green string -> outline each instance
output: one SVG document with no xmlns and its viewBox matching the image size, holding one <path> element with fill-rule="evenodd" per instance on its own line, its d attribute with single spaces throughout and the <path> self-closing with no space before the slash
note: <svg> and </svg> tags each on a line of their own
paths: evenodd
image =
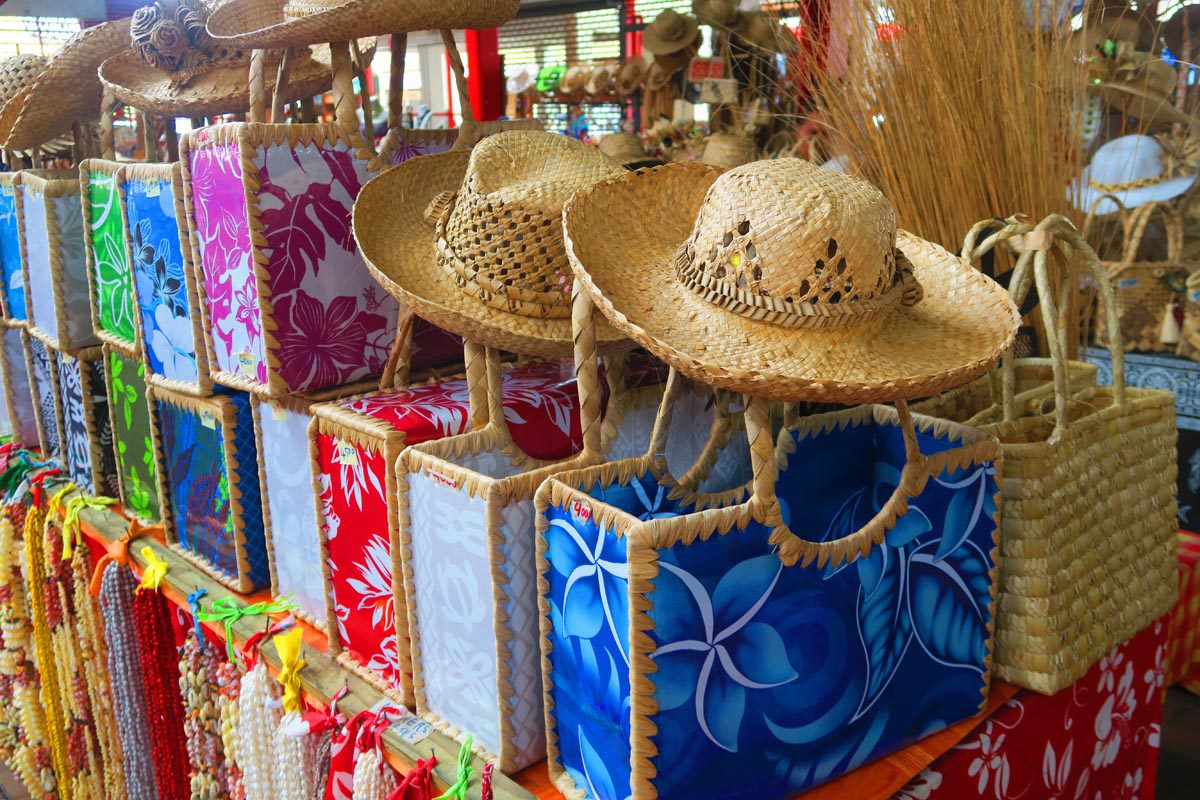
<svg viewBox="0 0 1200 800">
<path fill-rule="evenodd" d="M 433 800 L 466 800 L 467 792 L 472 771 L 471 767 L 473 736 L 468 735 L 460 748 L 457 765 L 457 774 L 455 783 L 449 787 L 447 791 Z"/>
<path fill-rule="evenodd" d="M 216 622 L 224 624 L 227 655 L 230 662 L 239 663 L 234 643 L 234 625 L 244 617 L 294 611 L 296 607 L 292 600 L 292 594 L 282 598 L 268 602 L 260 602 L 245 606 L 238 606 L 233 598 L 222 598 L 213 602 L 208 611 L 201 609 L 198 616 L 202 622 Z"/>
</svg>

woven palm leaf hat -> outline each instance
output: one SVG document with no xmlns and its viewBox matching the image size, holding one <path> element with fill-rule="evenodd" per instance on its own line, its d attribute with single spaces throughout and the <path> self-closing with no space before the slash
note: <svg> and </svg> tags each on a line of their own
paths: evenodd
<svg viewBox="0 0 1200 800">
<path fill-rule="evenodd" d="M 705 165 L 682 163 L 633 173 L 579 192 L 565 209 L 564 224 L 567 251 L 579 285 L 616 328 L 689 377 L 711 385 L 779 401 L 809 401 L 848 404 L 895 401 L 932 395 L 977 377 L 1012 345 L 1019 320 L 1018 311 L 1001 287 L 943 248 L 897 229 L 895 210 L 879 191 L 864 181 L 823 169 L 799 158 L 755 162 L 723 173 Z M 628 225 L 648 208 L 665 210 L 654 226 Z"/>
<path fill-rule="evenodd" d="M 118 101 L 151 113 L 174 117 L 198 116 L 245 111 L 250 107 L 250 91 L 247 80 L 252 51 L 220 45 L 208 35 L 205 26 L 209 10 L 200 0 L 160 0 L 137 10 L 132 18 L 129 48 L 101 64 L 99 73 L 102 83 Z M 331 58 L 328 46 L 298 48 L 294 53 L 284 94 L 286 102 L 325 92 L 331 85 Z M 274 50 L 268 52 L 264 72 L 267 93 L 274 94 L 282 51 Z M 375 44 L 372 38 L 363 49 L 368 50 Z"/>
<path fill-rule="evenodd" d="M 560 134 L 538 131 L 510 131 L 484 138 L 469 152 L 450 152 L 413 158 L 371 180 L 360 193 L 353 210 L 354 233 L 363 257 L 377 280 L 418 315 L 473 342 L 526 355 L 560 358 L 572 354 L 572 274 L 563 245 L 561 210 L 574 192 L 626 172 L 592 146 Z M 628 346 L 608 324 L 599 324 L 595 335 L 602 350 Z"/>
<path fill-rule="evenodd" d="M 207 25 L 209 33 L 226 47 L 253 49 L 295 47 L 421 30 L 484 29 L 497 27 L 513 18 L 518 10 L 519 0 L 228 0 L 212 10 Z"/>
<path fill-rule="evenodd" d="M 70 38 L 59 52 L 50 57 L 33 83 L 8 100 L 0 112 L 0 142 L 6 147 L 17 150 L 29 150 L 70 132 L 74 123 L 94 120 L 99 117 L 103 90 L 96 71 L 104 60 L 128 48 L 130 19 L 126 18 L 86 28 Z"/>
<path fill-rule="evenodd" d="M 6 103 L 17 94 L 31 86 L 44 69 L 46 64 L 46 58 L 40 55 L 30 54 L 19 54 L 0 61 L 0 104 Z"/>
</svg>

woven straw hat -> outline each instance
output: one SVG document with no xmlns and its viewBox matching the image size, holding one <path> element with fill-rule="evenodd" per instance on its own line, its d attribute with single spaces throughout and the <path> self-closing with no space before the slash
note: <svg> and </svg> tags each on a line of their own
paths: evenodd
<svg viewBox="0 0 1200 800">
<path fill-rule="evenodd" d="M 45 68 L 29 87 L 19 92 L 6 103 L 0 113 L 0 141 L 7 147 L 18 150 L 28 150 L 70 132 L 73 123 L 96 119 L 99 115 L 103 90 L 97 72 L 100 63 L 129 47 L 129 31 L 130 19 L 126 18 L 89 27 L 72 36 L 55 55 L 49 58 Z"/>
<path fill-rule="evenodd" d="M 761 11 L 741 15 L 735 32 L 740 39 L 751 46 L 770 53 L 791 53 L 798 50 L 798 44 L 794 36 L 776 19 Z"/>
<path fill-rule="evenodd" d="M 655 18 L 642 32 L 644 49 L 656 55 L 673 53 L 686 49 L 694 43 L 699 36 L 699 23 L 694 17 L 680 14 L 672 9 L 664 9 Z"/>
<path fill-rule="evenodd" d="M 521 131 L 496 134 L 479 142 L 471 152 L 451 152 L 411 159 L 367 183 L 354 206 L 353 220 L 355 235 L 364 258 L 378 281 L 418 315 L 469 340 L 522 354 L 558 357 L 572 353 L 571 293 L 572 275 L 563 246 L 561 212 L 573 192 L 626 171 L 595 148 L 557 133 Z M 599 343 L 615 344 L 623 339 L 606 323 L 596 329 Z"/>
<path fill-rule="evenodd" d="M 729 28 L 738 20 L 738 0 L 692 0 L 692 11 L 700 23 L 719 28 Z"/>
<path fill-rule="evenodd" d="M 647 61 L 642 56 L 637 56 L 626 61 L 617 72 L 614 89 L 618 95 L 625 96 L 632 94 L 640 88 L 647 75 L 649 68 Z"/>
<path fill-rule="evenodd" d="M 255 49 L 294 47 L 422 30 L 471 28 L 484 29 L 497 27 L 513 18 L 518 10 L 519 0 L 228 0 L 213 9 L 208 21 L 208 32 L 228 47 Z"/>
<path fill-rule="evenodd" d="M 510 94 L 520 94 L 534 87 L 539 75 L 539 66 L 535 63 L 529 63 L 518 66 L 509 73 L 506 79 L 506 91 Z"/>
<path fill-rule="evenodd" d="M 31 54 L 20 54 L 8 58 L 0 63 L 0 104 L 6 103 L 15 95 L 31 86 L 44 69 L 47 61 L 44 56 Z"/>
<path fill-rule="evenodd" d="M 565 73 L 558 87 L 558 91 L 568 95 L 577 92 L 582 91 L 587 84 L 591 74 L 592 68 L 590 65 L 578 64 L 568 68 Z"/>
<path fill-rule="evenodd" d="M 611 62 L 597 64 L 592 70 L 585 87 L 587 93 L 593 95 L 607 95 L 613 91 L 618 68 L 616 64 Z"/>
<path fill-rule="evenodd" d="M 1137 53 L 1123 63 L 1092 63 L 1093 69 L 1100 69 L 1104 71 L 1102 82 L 1089 87 L 1111 107 L 1148 125 L 1182 124 L 1189 125 L 1195 123 L 1195 119 L 1180 111 L 1174 105 L 1170 96 L 1175 87 L 1176 74 L 1173 68 L 1157 57 L 1144 53 Z"/>
<path fill-rule="evenodd" d="M 618 329 L 691 378 L 728 389 L 782 401 L 869 403 L 929 396 L 977 377 L 1012 344 L 1020 316 L 1004 289 L 943 248 L 896 229 L 895 211 L 879 191 L 863 181 L 827 171 L 799 158 L 760 161 L 725 173 L 699 164 L 677 164 L 633 173 L 577 193 L 563 214 L 567 251 L 579 285 Z M 651 225 L 630 226 L 627 222 L 648 208 L 668 210 Z"/>
<path fill-rule="evenodd" d="M 661 164 L 662 161 L 649 155 L 640 137 L 632 133 L 621 131 L 609 134 L 599 141 L 598 147 L 600 152 L 615 162 L 629 169 L 634 169 L 646 166 Z"/>
<path fill-rule="evenodd" d="M 705 164 L 729 169 L 753 162 L 759 158 L 758 150 L 754 142 L 747 137 L 725 132 L 718 132 L 711 135 L 708 139 L 703 152 L 699 160 Z"/>
</svg>

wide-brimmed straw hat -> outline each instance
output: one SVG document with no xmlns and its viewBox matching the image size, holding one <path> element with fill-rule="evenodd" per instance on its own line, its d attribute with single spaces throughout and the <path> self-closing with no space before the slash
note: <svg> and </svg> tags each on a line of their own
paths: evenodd
<svg viewBox="0 0 1200 800">
<path fill-rule="evenodd" d="M 790 31 L 775 18 L 761 11 L 742 14 L 734 31 L 739 39 L 754 48 L 770 53 L 792 53 L 799 49 L 798 43 Z"/>
<path fill-rule="evenodd" d="M 729 169 L 753 162 L 759 158 L 758 149 L 754 141 L 747 137 L 727 132 L 718 132 L 713 134 L 708 138 L 701 156 L 699 160 L 705 164 Z"/>
<path fill-rule="evenodd" d="M 647 166 L 655 166 L 663 163 L 661 159 L 651 156 L 647 151 L 641 137 L 632 133 L 619 131 L 607 135 L 599 142 L 598 147 L 601 152 L 615 162 L 629 169 L 635 169 Z"/>
<path fill-rule="evenodd" d="M 1195 183 L 1200 172 L 1200 145 L 1192 139 L 1167 135 L 1151 136 L 1134 134 L 1112 140 L 1099 147 L 1069 193 L 1072 200 L 1080 210 L 1088 211 L 1103 197 L 1110 194 L 1127 209 L 1151 202 L 1170 200 L 1183 194 Z M 1095 208 L 1096 213 L 1109 214 L 1119 210 L 1117 203 L 1110 199 L 1104 199 Z"/>
<path fill-rule="evenodd" d="M 613 62 L 604 62 L 597 65 L 592 69 L 585 87 L 587 93 L 593 95 L 607 95 L 613 91 L 618 68 L 617 64 Z"/>
<path fill-rule="evenodd" d="M 646 50 L 656 55 L 674 53 L 691 46 L 699 38 L 699 23 L 693 16 L 680 14 L 672 9 L 665 9 L 658 14 L 653 21 L 646 26 L 642 33 L 643 45 Z"/>
<path fill-rule="evenodd" d="M 738 9 L 739 5 L 738 0 L 692 0 L 692 12 L 700 23 L 719 28 L 729 28 L 737 21 L 739 13 Z"/>
<path fill-rule="evenodd" d="M 514 17 L 519 7 L 519 0 L 227 0 L 213 9 L 208 21 L 208 32 L 227 46 L 248 49 L 295 47 L 422 30 L 471 28 L 482 29 L 498 27 Z"/>
<path fill-rule="evenodd" d="M 0 112 L 0 142 L 11 149 L 29 150 L 70 132 L 73 123 L 95 120 L 99 115 L 103 90 L 96 71 L 101 63 L 129 46 L 129 18 L 88 27 L 68 39 L 60 51 L 49 58 L 44 69 L 32 84 L 9 99 Z"/>
<path fill-rule="evenodd" d="M 587 84 L 591 74 L 592 69 L 591 65 L 583 64 L 579 64 L 571 66 L 567 69 L 558 87 L 558 91 L 565 94 L 570 94 L 582 91 Z"/>
<path fill-rule="evenodd" d="M 1104 100 L 1106 104 L 1129 117 L 1135 118 L 1146 125 L 1194 124 L 1196 120 L 1176 108 L 1171 98 L 1177 78 L 1175 70 L 1159 58 L 1148 53 L 1128 52 L 1122 45 L 1122 54 L 1109 60 L 1094 58 L 1089 65 L 1092 75 L 1097 77 L 1100 82 L 1090 84 L 1089 88 Z"/>
<path fill-rule="evenodd" d="M 471 152 L 451 152 L 410 159 L 366 184 L 354 206 L 353 225 L 360 251 L 377 280 L 419 316 L 468 340 L 522 354 L 559 357 L 572 353 L 571 292 L 572 274 L 563 245 L 561 212 L 573 192 L 626 171 L 595 148 L 557 133 L 521 131 L 496 134 L 479 142 Z M 597 341 L 606 346 L 622 346 L 622 337 L 604 323 L 597 328 Z"/>
<path fill-rule="evenodd" d="M 614 90 L 618 95 L 625 96 L 632 94 L 640 88 L 647 75 L 649 68 L 648 62 L 640 55 L 630 59 L 623 63 L 617 73 L 614 84 Z"/>
<path fill-rule="evenodd" d="M 724 173 L 700 164 L 677 164 L 633 173 L 579 192 L 565 209 L 564 225 L 568 254 L 579 286 L 619 330 L 691 378 L 712 385 L 781 401 L 801 400 L 853 404 L 929 396 L 977 377 L 1012 344 L 1020 316 L 1004 289 L 952 253 L 897 228 L 895 211 L 878 190 L 861 180 L 824 170 L 799 158 L 759 161 Z M 648 208 L 663 209 L 652 225 L 628 225 Z"/>
</svg>

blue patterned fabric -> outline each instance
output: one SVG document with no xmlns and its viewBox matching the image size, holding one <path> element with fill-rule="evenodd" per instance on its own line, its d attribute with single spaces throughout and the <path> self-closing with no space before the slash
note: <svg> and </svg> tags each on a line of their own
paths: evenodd
<svg viewBox="0 0 1200 800">
<path fill-rule="evenodd" d="M 172 181 L 137 178 L 125 182 L 125 205 L 131 240 L 134 274 L 141 320 L 143 345 L 152 373 L 183 382 L 196 383 L 199 377 L 196 359 L 196 343 L 189 308 L 180 235 L 175 213 L 175 204 Z"/>
<path fill-rule="evenodd" d="M 658 570 L 650 596 L 655 673 L 649 675 L 659 709 L 653 717 L 655 787 L 661 797 L 785 798 L 831 779 L 978 712 L 984 687 L 994 592 L 989 573 L 993 565 L 996 476 L 992 463 L 980 463 L 932 478 L 881 544 L 857 562 L 830 567 L 783 565 L 768 542 L 769 530 L 758 522 L 656 550 Z M 624 542 L 567 508 L 550 508 L 547 535 L 552 633 L 553 719 L 563 766 L 589 798 L 622 800 L 630 795 L 629 672 L 626 663 L 629 600 Z M 870 422 L 800 440 L 776 486 L 786 521 L 804 539 L 829 542 L 849 535 L 868 521 L 893 492 L 905 459 L 899 427 Z M 625 486 L 591 491 L 592 505 L 611 504 L 640 517 L 688 512 L 656 501 L 657 485 L 647 476 Z M 954 442 L 920 432 L 921 450 L 927 455 L 959 446 Z"/>
<path fill-rule="evenodd" d="M 230 393 L 227 397 L 235 405 L 237 412 L 234 440 L 237 471 L 232 473 L 225 448 L 221 416 L 214 411 L 211 416 L 196 413 L 160 397 L 157 405 L 166 473 L 169 509 L 180 545 L 204 559 L 218 574 L 233 580 L 239 580 L 234 518 L 230 501 L 231 485 L 236 484 L 242 495 L 247 556 L 251 564 L 250 578 L 258 586 L 266 585 L 268 578 L 251 414 L 248 400 L 244 393 Z"/>
<path fill-rule="evenodd" d="M 11 184 L 0 185 L 0 264 L 2 268 L 3 288 L 8 316 L 13 319 L 27 320 L 24 281 L 19 244 L 19 233 L 17 220 L 15 195 Z"/>
</svg>

